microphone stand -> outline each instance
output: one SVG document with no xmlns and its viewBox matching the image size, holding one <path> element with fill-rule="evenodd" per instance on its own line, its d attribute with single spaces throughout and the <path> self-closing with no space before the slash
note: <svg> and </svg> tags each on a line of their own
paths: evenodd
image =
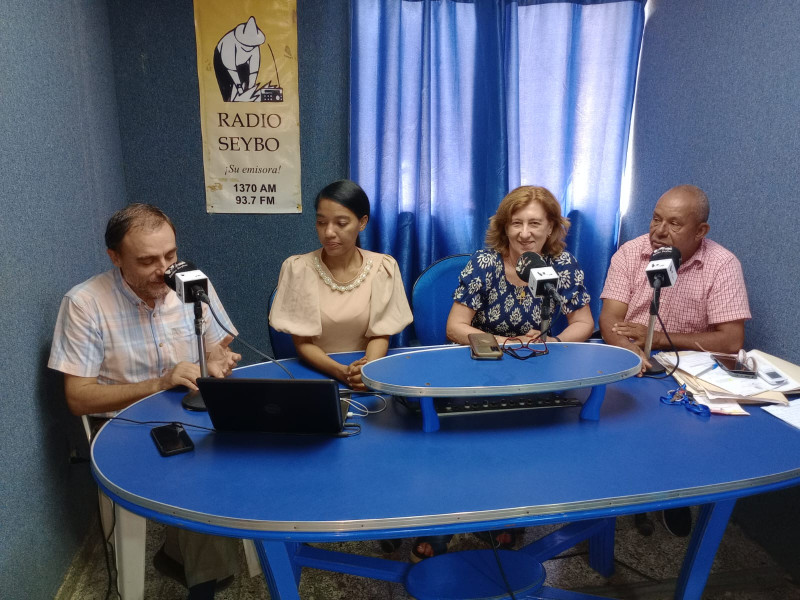
<svg viewBox="0 0 800 600">
<path fill-rule="evenodd" d="M 208 373 L 205 354 L 205 347 L 203 335 L 203 320 L 202 303 L 200 299 L 196 299 L 194 303 L 194 310 L 195 316 L 194 325 L 199 355 L 199 361 L 202 377 L 207 377 Z M 181 402 L 184 408 L 191 411 L 203 412 L 207 410 L 201 394 L 199 390 L 192 390 L 185 395 Z"/>
<path fill-rule="evenodd" d="M 656 278 L 653 287 L 654 288 L 653 299 L 650 306 L 650 314 L 644 350 L 644 354 L 646 358 L 650 358 L 656 318 L 657 318 L 659 306 L 661 285 L 661 280 Z M 651 361 L 652 366 L 644 372 L 650 375 L 659 375 L 665 373 L 666 369 L 658 361 Z"/>
<path fill-rule="evenodd" d="M 550 322 L 552 314 L 552 300 L 550 294 L 546 293 L 543 299 L 541 310 L 541 316 L 542 330 L 540 333 L 540 339 L 546 344 L 546 339 L 551 326 Z"/>
</svg>

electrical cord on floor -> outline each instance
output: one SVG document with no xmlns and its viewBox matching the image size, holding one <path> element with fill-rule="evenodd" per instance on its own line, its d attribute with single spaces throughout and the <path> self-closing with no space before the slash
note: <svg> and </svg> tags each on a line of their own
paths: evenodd
<svg viewBox="0 0 800 600">
<path fill-rule="evenodd" d="M 489 539 L 490 537 L 490 544 L 492 548 L 500 573 L 511 600 L 516 600 L 516 598 L 503 568 L 501 560 L 495 544 L 496 541 L 493 532 L 490 532 Z"/>
<path fill-rule="evenodd" d="M 547 559 L 546 563 L 549 562 L 559 560 L 572 558 L 582 556 L 588 556 L 589 552 L 587 551 L 583 551 L 581 552 L 577 552 L 570 554 L 563 554 Z"/>
<path fill-rule="evenodd" d="M 652 582 L 659 582 L 660 580 L 645 573 L 628 564 L 617 558 L 614 559 L 615 564 L 619 564 L 627 569 L 643 578 Z"/>
<path fill-rule="evenodd" d="M 105 600 L 109 600 L 112 592 L 112 582 L 118 598 L 122 598 L 118 586 L 118 572 L 115 566 L 112 573 L 112 563 L 116 565 L 115 556 L 115 550 L 113 545 L 110 541 L 114 533 L 116 522 L 116 518 L 115 505 L 114 501 L 109 499 L 111 506 L 112 524 L 108 536 L 104 535 L 102 526 L 103 522 L 100 506 L 100 502 L 98 502 L 98 513 L 100 525 L 101 538 L 103 539 L 103 550 L 108 580 Z M 111 554 L 111 560 L 109 560 L 109 554 Z"/>
</svg>

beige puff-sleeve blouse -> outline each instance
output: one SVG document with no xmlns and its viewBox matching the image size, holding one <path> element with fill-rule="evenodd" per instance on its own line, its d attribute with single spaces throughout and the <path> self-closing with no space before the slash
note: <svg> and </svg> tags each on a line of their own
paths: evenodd
<svg viewBox="0 0 800 600">
<path fill-rule="evenodd" d="M 364 261 L 372 259 L 372 266 L 364 281 L 351 291 L 336 291 L 325 283 L 315 267 L 314 258 L 318 259 L 321 269 L 329 277 L 333 278 L 321 258 L 322 249 L 307 254 L 292 256 L 285 260 L 281 268 L 276 294 L 269 316 L 270 325 L 275 329 L 295 336 L 308 337 L 326 353 L 365 350 L 371 337 L 393 335 L 403 330 L 413 319 L 397 263 L 391 256 L 359 249 Z"/>
</svg>

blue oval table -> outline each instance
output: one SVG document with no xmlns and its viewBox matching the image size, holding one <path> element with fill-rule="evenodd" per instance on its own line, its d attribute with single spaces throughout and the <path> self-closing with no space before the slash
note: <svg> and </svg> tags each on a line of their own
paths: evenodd
<svg viewBox="0 0 800 600">
<path fill-rule="evenodd" d="M 115 420 L 106 424 L 92 442 L 92 469 L 99 486 L 116 502 L 116 535 L 123 599 L 142 597 L 141 549 L 145 517 L 207 533 L 255 540 L 272 598 L 297 599 L 302 565 L 403 582 L 410 568 L 407 563 L 330 552 L 299 543 L 388 538 L 473 531 L 569 521 L 567 528 L 607 521 L 618 515 L 689 505 L 702 505 L 678 581 L 675 598 L 699 599 L 736 498 L 800 483 L 800 431 L 754 407 L 750 417 L 700 417 L 679 406 L 663 405 L 658 399 L 674 382 L 631 378 L 607 384 L 599 420 L 579 419 L 581 408 L 502 412 L 443 419 L 436 434 L 422 432 L 418 417 L 394 402 L 379 414 L 354 419 L 362 424 L 361 434 L 350 438 L 307 437 L 263 434 L 223 434 L 188 428 L 196 450 L 164 459 L 150 440 L 150 426 Z M 190 413 L 181 408 L 182 391 L 174 390 L 144 398 L 119 415 L 135 421 L 176 421 L 210 427 L 206 413 Z M 236 377 L 286 377 L 275 364 L 259 364 L 235 370 Z M 540 561 L 552 556 L 558 542 L 552 539 L 523 549 Z M 608 526 L 586 533 L 601 547 L 609 548 Z M 297 377 L 320 377 L 295 361 L 284 362 Z M 357 353 L 336 356 L 344 364 L 356 359 Z M 542 597 L 570 597 L 542 588 Z"/>
</svg>

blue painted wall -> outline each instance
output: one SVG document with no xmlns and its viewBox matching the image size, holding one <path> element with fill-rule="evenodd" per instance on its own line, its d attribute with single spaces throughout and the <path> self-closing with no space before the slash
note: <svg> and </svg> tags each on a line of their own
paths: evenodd
<svg viewBox="0 0 800 600">
<path fill-rule="evenodd" d="M 46 368 L 54 321 L 62 295 L 71 286 L 106 267 L 101 234 L 109 214 L 122 205 L 125 199 L 107 12 L 104 1 L 51 2 L 46 10 L 40 3 L 5 3 L 0 24 L 0 52 L 4 56 L 0 80 L 0 166 L 3 182 L 0 191 L 0 248 L 0 327 L 3 350 L 0 354 L 0 454 L 3 458 L 0 482 L 0 579 L 3 598 L 52 598 L 96 508 L 96 496 L 87 464 L 69 465 L 69 447 L 78 445 L 87 456 L 85 437 L 78 419 L 67 413 L 60 377 Z"/>
<path fill-rule="evenodd" d="M 711 202 L 710 237 L 733 251 L 743 264 L 753 319 L 746 326 L 746 348 L 759 348 L 800 364 L 797 291 L 800 278 L 800 257 L 795 240 L 798 221 L 797 199 L 800 194 L 800 122 L 798 115 L 800 60 L 797 26 L 800 21 L 800 4 L 791 2 L 735 0 L 648 0 L 649 17 L 645 29 L 636 99 L 631 208 L 621 224 L 623 241 L 647 231 L 651 211 L 662 192 L 679 183 L 694 183 L 706 191 Z M 735 515 L 745 529 L 800 579 L 800 529 L 795 510 L 800 501 L 799 487 L 782 492 L 740 501 Z"/>
<path fill-rule="evenodd" d="M 5 179 L 0 191 L 0 304 L 0 323 L 5 349 L 0 355 L 0 447 L 4 457 L 0 493 L 0 582 L 15 582 L 10 598 L 52 597 L 97 505 L 86 465 L 68 466 L 69 447 L 83 443 L 78 420 L 65 411 L 60 378 L 44 367 L 60 297 L 72 285 L 108 267 L 101 237 L 108 215 L 131 200 L 159 203 L 177 222 L 182 257 L 193 259 L 210 275 L 243 336 L 257 346 L 267 347 L 266 301 L 284 257 L 316 247 L 310 202 L 324 183 L 347 175 L 348 1 L 298 0 L 303 215 L 209 215 L 205 214 L 192 8 L 190 3 L 83 0 L 79 3 L 17 4 L 5 8 L 0 24 L 0 47 L 5 58 L 0 80 L 0 165 Z M 797 217 L 792 205 L 800 189 L 796 164 L 800 143 L 795 99 L 800 54 L 793 25 L 800 21 L 800 6 L 781 2 L 648 0 L 653 14 L 645 31 L 633 148 L 632 206 L 622 223 L 623 240 L 645 231 L 653 205 L 662 192 L 676 183 L 693 182 L 707 190 L 712 200 L 712 236 L 741 256 L 755 319 L 747 326 L 747 344 L 800 361 L 800 344 L 793 332 L 796 323 L 794 291 L 800 274 L 792 236 Z M 798 566 L 796 521 L 790 508 L 800 501 L 796 489 L 741 502 L 736 518 L 790 568 Z"/>
<path fill-rule="evenodd" d="M 348 176 L 349 5 L 347 1 L 298 0 L 298 24 L 302 189 L 303 213 L 278 215 L 206 215 L 193 10 L 191 2 L 138 1 L 109 0 L 127 199 L 132 202 L 151 202 L 160 206 L 173 218 L 178 230 L 179 255 L 196 263 L 212 280 L 229 314 L 244 340 L 268 352 L 267 300 L 277 281 L 280 265 L 287 256 L 319 247 L 314 227 L 313 198 L 328 182 Z M 258 356 L 239 346 L 246 362 L 255 362 Z"/>
<path fill-rule="evenodd" d="M 16 3 L 4 7 L 0 25 L 0 45 L 5 61 L 0 77 L 0 167 L 2 171 L 0 237 L 0 321 L 4 350 L 0 355 L 0 449 L 4 458 L 0 483 L 0 579 L 3 598 L 46 598 L 54 595 L 96 509 L 96 495 L 87 464 L 69 465 L 70 447 L 88 454 L 80 421 L 66 411 L 60 375 L 47 370 L 46 363 L 60 299 L 71 286 L 110 266 L 101 238 L 109 215 L 130 201 L 156 202 L 177 222 L 181 255 L 195 261 L 214 281 L 232 318 L 248 341 L 268 351 L 266 303 L 284 257 L 317 246 L 310 201 L 324 184 L 347 175 L 348 63 L 348 1 L 298 0 L 303 215 L 265 216 L 206 215 L 205 211 L 192 2 L 84 0 L 80 2 Z M 255 362 L 256 356 L 245 351 L 246 361 Z"/>
</svg>

